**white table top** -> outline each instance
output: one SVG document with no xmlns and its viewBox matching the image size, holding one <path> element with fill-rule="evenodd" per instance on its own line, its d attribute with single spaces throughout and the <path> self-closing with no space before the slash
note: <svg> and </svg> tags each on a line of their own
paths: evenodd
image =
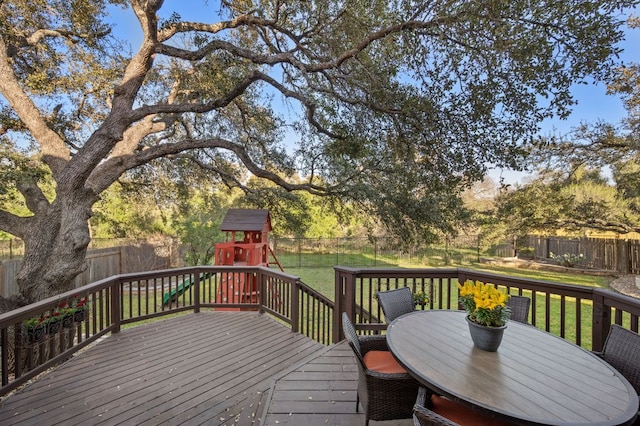
<svg viewBox="0 0 640 426">
<path fill-rule="evenodd" d="M 594 354 L 572 343 L 532 326 L 512 321 L 508 322 L 501 344 L 497 352 L 487 352 L 474 348 L 463 311 L 434 310 L 411 313 L 398 318 L 388 326 L 387 335 L 389 348 L 401 364 L 424 385 L 439 394 L 444 395 L 503 419 L 525 424 L 581 425 L 615 425 L 628 423 L 638 413 L 638 396 L 629 382 L 618 372 Z"/>
</svg>

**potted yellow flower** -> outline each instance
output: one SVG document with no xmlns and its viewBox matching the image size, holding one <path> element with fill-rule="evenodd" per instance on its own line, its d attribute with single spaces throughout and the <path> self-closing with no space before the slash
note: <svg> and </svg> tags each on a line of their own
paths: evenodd
<svg viewBox="0 0 640 426">
<path fill-rule="evenodd" d="M 502 292 L 491 284 L 478 281 L 466 280 L 464 285 L 458 284 L 459 292 L 459 302 L 468 314 L 467 319 L 469 326 L 471 336 L 475 346 L 486 351 L 496 351 L 501 343 L 502 337 L 509 315 L 509 310 L 506 304 L 508 297 L 507 293 Z"/>
</svg>

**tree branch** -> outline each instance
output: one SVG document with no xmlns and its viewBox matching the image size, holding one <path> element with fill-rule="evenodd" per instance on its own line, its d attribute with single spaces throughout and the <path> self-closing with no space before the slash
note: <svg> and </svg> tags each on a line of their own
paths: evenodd
<svg viewBox="0 0 640 426">
<path fill-rule="evenodd" d="M 3 210 L 0 210 L 0 230 L 17 237 L 23 239 L 27 231 L 29 230 L 32 219 L 31 217 L 20 217 Z"/>
<path fill-rule="evenodd" d="M 149 71 L 152 67 L 154 58 L 154 47 L 157 43 L 157 20 L 156 13 L 162 4 L 162 0 L 131 0 L 131 6 L 139 21 L 143 32 L 143 40 L 138 51 L 126 66 L 120 84 L 114 88 L 111 111 L 105 119 L 99 129 L 90 136 L 82 149 L 73 159 L 76 170 L 70 171 L 74 179 L 68 178 L 64 179 L 63 185 L 77 186 L 83 183 L 83 179 L 95 175 L 95 169 L 102 160 L 107 157 L 116 144 L 123 139 L 125 131 L 130 124 L 143 119 L 150 114 L 141 114 L 132 118 L 131 111 L 136 97 Z"/>
<path fill-rule="evenodd" d="M 70 153 L 63 140 L 56 132 L 49 128 L 43 116 L 29 96 L 24 91 L 17 79 L 10 64 L 12 62 L 7 55 L 7 47 L 2 37 L 0 37 L 0 92 L 7 100 L 12 108 L 42 148 L 43 160 L 49 167 L 56 176 L 70 158 Z"/>
<path fill-rule="evenodd" d="M 614 232 L 619 234 L 623 234 L 633 232 L 640 232 L 640 227 L 628 225 L 620 222 L 612 222 L 595 218 L 597 219 L 588 219 L 584 220 L 572 219 L 559 219 L 547 224 L 548 225 L 552 225 L 558 228 L 563 228 L 568 226 L 572 226 L 580 228 L 586 228 Z"/>
<path fill-rule="evenodd" d="M 303 95 L 289 89 L 268 75 L 260 73 L 260 79 L 266 82 L 281 92 L 284 96 L 298 100 L 301 104 L 305 106 L 306 117 L 310 124 L 320 132 L 334 139 L 344 139 L 344 136 L 332 132 L 325 128 L 316 120 L 315 116 L 316 106 L 312 103 Z"/>
<path fill-rule="evenodd" d="M 288 191 L 305 190 L 317 195 L 326 195 L 333 189 L 311 183 L 293 184 L 283 179 L 279 176 L 262 168 L 255 163 L 243 147 L 221 138 L 212 138 L 200 140 L 185 139 L 176 143 L 156 145 L 134 154 L 109 159 L 96 168 L 91 179 L 95 191 L 104 190 L 124 172 L 159 158 L 177 154 L 187 151 L 202 149 L 222 149 L 233 152 L 250 173 L 258 177 L 270 180 Z"/>
<path fill-rule="evenodd" d="M 186 112 L 197 113 L 205 113 L 226 106 L 239 96 L 244 93 L 251 84 L 262 79 L 263 74 L 257 71 L 253 71 L 247 75 L 221 97 L 210 102 L 199 104 L 190 103 L 160 104 L 150 106 L 146 105 L 133 111 L 128 118 L 128 122 L 134 122 L 142 119 L 150 115 L 166 113 L 167 114 L 178 114 Z"/>
<path fill-rule="evenodd" d="M 276 20 L 267 20 L 246 13 L 239 15 L 233 19 L 228 21 L 222 21 L 211 24 L 206 24 L 198 22 L 185 21 L 164 26 L 158 33 L 158 37 L 159 41 L 163 42 L 169 39 L 178 33 L 199 32 L 214 34 L 227 30 L 234 29 L 244 26 L 253 26 L 274 28 L 279 32 L 287 35 L 294 40 L 296 38 L 291 31 L 276 25 Z"/>
<path fill-rule="evenodd" d="M 234 56 L 246 59 L 256 64 L 267 65 L 273 65 L 287 63 L 302 71 L 311 73 L 331 69 L 337 69 L 345 62 L 353 58 L 366 49 L 374 42 L 385 38 L 392 34 L 407 31 L 414 31 L 424 29 L 430 29 L 459 20 L 460 16 L 446 17 L 441 17 L 427 22 L 418 20 L 411 20 L 388 26 L 372 32 L 358 42 L 350 49 L 346 50 L 332 59 L 326 58 L 322 59 L 315 56 L 305 49 L 307 55 L 317 59 L 317 63 L 311 63 L 307 64 L 297 59 L 294 53 L 301 50 L 301 38 L 282 28 L 274 25 L 272 21 L 267 21 L 243 15 L 240 21 L 243 25 L 269 26 L 286 35 L 295 43 L 295 48 L 289 51 L 264 54 L 258 54 L 253 50 L 239 47 L 225 40 L 213 40 L 203 47 L 194 51 L 178 48 L 174 46 L 159 43 L 156 47 L 156 53 L 189 61 L 198 61 L 215 51 L 220 50 L 227 52 Z M 171 30 L 176 32 L 178 27 L 197 29 L 204 31 L 208 28 L 212 33 L 223 29 L 217 24 L 207 25 L 192 23 L 179 23 Z M 229 22 L 224 25 L 231 25 Z"/>
<path fill-rule="evenodd" d="M 109 157 L 114 158 L 128 155 L 133 153 L 139 145 L 141 140 L 148 135 L 162 131 L 166 128 L 166 123 L 153 121 L 155 116 L 147 116 L 142 120 L 130 127 L 124 132 L 122 140 L 118 142 L 112 151 Z"/>
<path fill-rule="evenodd" d="M 35 214 L 43 213 L 49 205 L 49 202 L 38 185 L 28 182 L 22 181 L 17 183 L 17 187 L 20 192 L 24 197 L 26 203 L 29 210 Z"/>
<path fill-rule="evenodd" d="M 26 44 L 33 46 L 39 44 L 45 37 L 64 38 L 74 42 L 78 39 L 84 39 L 99 38 L 107 36 L 111 31 L 109 30 L 101 32 L 89 34 L 76 33 L 67 30 L 57 29 L 58 30 L 50 29 L 40 29 L 31 34 L 32 35 L 25 39 Z"/>
</svg>

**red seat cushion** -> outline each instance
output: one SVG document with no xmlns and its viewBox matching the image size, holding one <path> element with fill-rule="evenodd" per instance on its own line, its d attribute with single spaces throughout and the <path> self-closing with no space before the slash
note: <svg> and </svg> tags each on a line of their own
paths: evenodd
<svg viewBox="0 0 640 426">
<path fill-rule="evenodd" d="M 396 373 L 406 373 L 407 371 L 400 365 L 389 351 L 381 351 L 373 350 L 366 353 L 363 358 L 366 366 L 370 370 L 382 373 L 387 373 L 391 374 Z"/>
<path fill-rule="evenodd" d="M 482 413 L 475 411 L 468 407 L 457 402 L 435 395 L 434 394 L 431 398 L 432 405 L 430 409 L 440 415 L 462 426 L 469 425 L 479 426 L 510 425 L 511 423 L 494 419 Z"/>
</svg>

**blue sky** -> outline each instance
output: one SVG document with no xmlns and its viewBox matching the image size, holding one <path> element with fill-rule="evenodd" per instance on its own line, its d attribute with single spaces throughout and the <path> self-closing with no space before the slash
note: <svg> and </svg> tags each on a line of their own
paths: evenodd
<svg viewBox="0 0 640 426">
<path fill-rule="evenodd" d="M 543 134 L 546 130 L 550 130 L 555 126 L 561 133 L 569 130 L 584 121 L 591 122 L 601 119 L 609 122 L 616 123 L 626 117 L 626 111 L 619 96 L 611 95 L 606 95 L 606 86 L 601 83 L 596 85 L 592 84 L 586 85 L 575 85 L 571 92 L 579 103 L 574 107 L 574 111 L 568 119 L 563 121 L 559 120 L 551 120 L 543 124 Z M 626 39 L 619 46 L 624 50 L 619 57 L 626 63 L 635 62 L 640 64 L 640 29 L 631 29 L 626 31 Z"/>
<path fill-rule="evenodd" d="M 572 93 L 577 102 L 568 118 L 564 120 L 556 119 L 544 121 L 541 125 L 541 135 L 548 135 L 552 133 L 560 135 L 565 135 L 582 123 L 591 123 L 601 120 L 613 124 L 619 124 L 628 115 L 619 95 L 608 95 L 604 83 L 593 84 L 578 84 L 573 86 Z M 627 30 L 625 40 L 619 45 L 623 50 L 619 58 L 625 63 L 635 62 L 640 64 L 640 28 Z M 508 170 L 493 170 L 488 174 L 496 183 L 502 177 L 506 183 L 524 183 L 532 174 L 528 172 L 516 172 Z"/>
</svg>

